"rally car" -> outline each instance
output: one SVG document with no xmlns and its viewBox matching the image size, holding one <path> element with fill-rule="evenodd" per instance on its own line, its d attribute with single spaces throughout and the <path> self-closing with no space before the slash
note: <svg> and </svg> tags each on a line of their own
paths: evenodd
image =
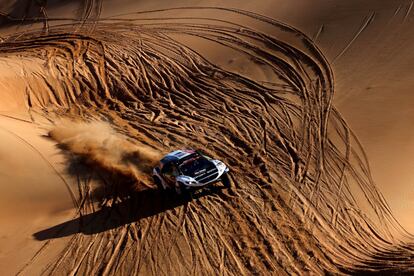
<svg viewBox="0 0 414 276">
<path fill-rule="evenodd" d="M 164 156 L 153 170 L 153 178 L 156 185 L 161 189 L 174 189 L 179 194 L 193 190 L 193 189 L 202 188 L 217 182 L 221 181 L 226 188 L 231 188 L 231 181 L 229 175 L 229 168 L 222 161 L 213 159 L 207 156 L 199 151 L 191 149 L 185 149 L 183 150 L 176 150 Z"/>
</svg>

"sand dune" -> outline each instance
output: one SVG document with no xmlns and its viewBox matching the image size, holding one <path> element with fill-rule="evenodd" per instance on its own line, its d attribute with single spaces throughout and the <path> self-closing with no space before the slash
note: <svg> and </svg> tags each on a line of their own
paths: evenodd
<svg viewBox="0 0 414 276">
<path fill-rule="evenodd" d="M 256 274 L 391 273 L 412 273 L 414 264 L 413 236 L 401 226 L 375 182 L 364 148 L 340 110 L 349 107 L 347 98 L 360 99 L 356 86 L 346 93 L 347 67 L 333 64 L 354 64 L 353 49 L 378 17 L 378 10 L 354 21 L 361 25 L 333 52 L 328 45 L 336 40 L 328 40 L 330 21 L 321 16 L 305 29 L 308 35 L 292 25 L 258 13 L 236 8 L 213 6 L 177 8 L 158 3 L 157 10 L 143 12 L 142 8 L 154 8 L 152 2 L 120 5 L 111 13 L 101 1 L 69 2 L 64 5 L 69 11 L 61 15 L 63 8 L 52 1 L 48 11 L 38 10 L 35 3 L 12 5 L 7 9 L 0 47 L 0 69 L 8 73 L 1 76 L 0 109 L 11 123 L 16 117 L 30 129 L 37 129 L 41 134 L 30 134 L 28 138 L 32 149 L 31 139 L 41 139 L 47 152 L 60 151 L 60 167 L 55 167 L 50 154 L 44 157 L 55 178 L 47 176 L 47 182 L 68 190 L 65 194 L 48 195 L 48 184 L 42 186 L 41 196 L 72 201 L 72 210 L 63 204 L 39 209 L 41 214 L 57 208 L 66 212 L 54 213 L 19 237 L 34 239 L 20 247 L 36 246 L 29 256 L 18 256 L 22 250 L 0 258 L 0 266 L 6 273 L 83 274 L 222 274 L 239 275 Z M 198 194 L 190 201 L 156 190 L 150 180 L 149 172 L 153 162 L 163 153 L 181 147 L 201 148 L 210 155 L 226 161 L 231 168 L 236 187 L 231 191 L 216 189 Z M 410 5 L 401 1 L 400 9 L 408 8 L 402 21 L 410 20 Z M 315 13 L 332 8 L 318 3 Z M 278 1 L 286 11 L 295 9 L 283 1 Z M 30 5 L 29 13 L 15 8 Z M 384 3 L 383 9 L 389 11 L 393 5 Z M 292 15 L 291 21 L 307 22 Z M 11 267 L 6 265 L 10 259 L 17 260 Z M 23 211 L 7 217 L 11 221 Z M 276 12 L 273 17 L 290 17 Z M 1 133 L 2 142 L 11 138 Z"/>
</svg>

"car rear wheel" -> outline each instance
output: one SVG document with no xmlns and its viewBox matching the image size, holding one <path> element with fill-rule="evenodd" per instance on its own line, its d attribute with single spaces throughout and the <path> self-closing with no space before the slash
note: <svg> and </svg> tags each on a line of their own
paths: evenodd
<svg viewBox="0 0 414 276">
<path fill-rule="evenodd" d="M 157 176 L 153 176 L 154 183 L 155 183 L 158 189 L 163 190 L 164 188 L 159 177 Z"/>
<path fill-rule="evenodd" d="M 230 176 L 228 175 L 230 174 L 225 173 L 227 174 L 224 174 L 221 178 L 221 180 L 223 184 L 226 188 L 231 188 L 232 185 Z"/>
</svg>

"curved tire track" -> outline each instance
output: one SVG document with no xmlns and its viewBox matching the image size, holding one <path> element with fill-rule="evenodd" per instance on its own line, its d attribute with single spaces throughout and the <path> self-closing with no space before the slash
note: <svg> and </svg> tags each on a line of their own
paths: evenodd
<svg viewBox="0 0 414 276">
<path fill-rule="evenodd" d="M 334 80 L 330 65 L 315 44 L 305 35 L 295 28 L 267 17 L 241 10 L 207 7 L 196 9 L 216 11 L 215 18 L 177 17 L 169 16 L 176 11 L 192 11 L 196 8 L 185 8 L 136 13 L 112 18 L 87 20 L 92 9 L 87 9 L 76 33 L 67 25 L 53 26 L 46 35 L 33 31 L 7 38 L 0 46 L 0 54 L 12 58 L 16 55 L 47 58 L 47 74 L 37 76 L 44 84 L 44 91 L 30 91 L 30 106 L 52 119 L 61 116 L 80 117 L 86 120 L 100 117 L 112 122 L 117 129 L 132 139 L 165 150 L 187 146 L 202 148 L 210 155 L 223 159 L 231 166 L 236 183 L 234 190 L 215 193 L 185 203 L 158 193 L 139 194 L 118 198 L 111 193 L 113 183 L 106 183 L 108 192 L 102 202 L 103 208 L 92 216 L 88 215 L 94 203 L 83 191 L 90 191 L 89 181 L 78 183 L 85 200 L 79 210 L 86 222 L 72 238 L 71 243 L 43 273 L 50 274 L 62 273 L 83 274 L 208 274 L 217 273 L 237 275 L 270 273 L 352 273 L 365 271 L 410 273 L 413 262 L 413 248 L 404 242 L 411 239 L 394 218 L 387 204 L 372 180 L 367 159 L 353 132 L 332 104 Z M 183 36 L 207 40 L 237 52 L 271 71 L 273 75 L 272 81 L 261 82 L 250 76 L 224 69 L 212 63 L 181 40 Z M 259 22 L 273 29 L 272 35 L 250 27 L 221 20 L 228 14 Z M 363 210 L 354 195 L 357 188 L 363 193 L 370 210 Z M 367 212 L 373 212 L 377 218 L 367 217 Z M 141 213 L 145 214 L 138 220 L 132 218 Z M 93 25 L 94 33 L 86 31 Z"/>
</svg>

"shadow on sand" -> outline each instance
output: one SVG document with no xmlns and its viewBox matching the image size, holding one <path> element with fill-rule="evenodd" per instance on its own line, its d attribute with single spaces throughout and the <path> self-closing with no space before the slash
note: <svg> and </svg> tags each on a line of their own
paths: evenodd
<svg viewBox="0 0 414 276">
<path fill-rule="evenodd" d="M 212 188 L 200 191 L 191 197 L 178 196 L 174 192 L 168 191 L 162 191 L 154 189 L 150 189 L 134 193 L 121 202 L 113 204 L 111 207 L 103 207 L 97 211 L 86 215 L 82 215 L 77 218 L 71 220 L 38 232 L 33 234 L 34 238 L 41 241 L 51 239 L 65 237 L 78 233 L 82 233 L 88 235 L 99 233 L 150 217 L 186 204 L 190 201 L 209 195 L 216 193 L 221 191 L 222 187 L 212 187 Z"/>
</svg>

